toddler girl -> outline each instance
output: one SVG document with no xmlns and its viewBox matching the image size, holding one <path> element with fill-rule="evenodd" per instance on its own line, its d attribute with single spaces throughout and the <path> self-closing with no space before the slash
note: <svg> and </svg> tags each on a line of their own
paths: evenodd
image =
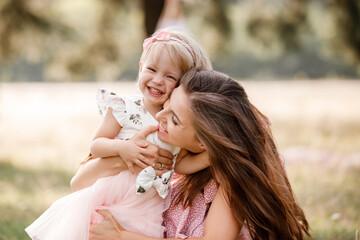
<svg viewBox="0 0 360 240">
<path fill-rule="evenodd" d="M 144 161 L 149 153 L 142 145 L 130 139 L 135 134 L 148 125 L 159 125 L 154 117 L 162 108 L 165 102 L 183 74 L 191 68 L 204 69 L 211 69 L 211 64 L 201 47 L 195 40 L 183 33 L 167 30 L 160 30 L 151 37 L 145 40 L 143 46 L 143 52 L 140 59 L 139 68 L 138 84 L 142 95 L 121 97 L 105 90 L 99 90 L 97 95 L 98 107 L 104 118 L 96 134 L 91 147 L 91 153 L 93 157 L 119 156 L 125 161 L 131 162 Z M 103 220 L 101 215 L 96 213 L 96 209 L 107 209 L 115 216 L 118 222 L 128 230 L 159 238 L 163 238 L 162 213 L 169 207 L 170 199 L 167 195 L 169 179 L 173 171 L 166 172 L 160 177 L 156 177 L 154 169 L 150 166 L 142 171 L 138 176 L 127 170 L 113 176 L 100 178 L 96 183 L 89 187 L 73 193 L 58 200 L 33 223 L 25 229 L 29 236 L 35 240 L 54 240 L 58 239 L 77 240 L 88 240 L 90 223 L 99 222 Z M 155 133 L 148 136 L 147 140 L 162 148 L 166 149 L 176 156 L 180 148 L 161 142 Z"/>
</svg>

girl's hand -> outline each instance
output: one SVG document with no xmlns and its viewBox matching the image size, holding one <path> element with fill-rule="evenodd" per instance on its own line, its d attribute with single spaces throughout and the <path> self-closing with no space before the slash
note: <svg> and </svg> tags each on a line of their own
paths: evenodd
<svg viewBox="0 0 360 240">
<path fill-rule="evenodd" d="M 157 130 L 158 127 L 152 126 L 148 127 L 134 135 L 132 138 L 122 143 L 121 150 L 119 150 L 119 155 L 125 162 L 129 169 L 132 173 L 139 172 L 143 169 L 149 166 L 154 166 L 155 158 L 156 160 L 158 148 L 154 145 L 147 141 L 146 140 L 147 135 Z"/>
<path fill-rule="evenodd" d="M 124 160 L 128 167 L 131 172 L 133 173 L 135 172 L 134 168 L 134 164 L 138 166 L 142 169 L 154 165 L 153 163 L 156 158 L 156 152 L 155 150 L 148 147 L 149 145 L 146 141 L 142 141 L 130 139 L 125 141 L 120 140 L 122 141 L 120 147 L 119 145 L 119 150 L 118 155 Z"/>
<path fill-rule="evenodd" d="M 124 231 L 124 229 L 116 220 L 111 213 L 106 210 L 98 210 L 97 212 L 104 216 L 104 221 L 100 223 L 95 224 L 91 224 L 90 228 L 89 239 L 90 240 L 118 240 L 122 239 L 122 231 Z"/>
<path fill-rule="evenodd" d="M 148 166 L 153 166 L 157 173 L 157 175 L 161 175 L 163 173 L 172 169 L 174 155 L 172 153 L 164 149 L 160 148 L 153 144 L 147 141 L 146 142 L 146 137 L 150 134 L 158 130 L 158 126 L 149 126 L 144 129 L 131 138 L 131 140 L 147 145 L 145 148 L 149 150 L 150 153 L 155 153 L 155 158 L 148 158 L 144 159 L 143 163 L 147 164 L 146 165 L 142 165 L 142 169 Z M 130 162 L 131 166 L 128 164 L 129 169 L 133 168 L 133 163 L 131 163 Z M 140 166 L 139 164 L 135 163 L 136 165 Z"/>
</svg>

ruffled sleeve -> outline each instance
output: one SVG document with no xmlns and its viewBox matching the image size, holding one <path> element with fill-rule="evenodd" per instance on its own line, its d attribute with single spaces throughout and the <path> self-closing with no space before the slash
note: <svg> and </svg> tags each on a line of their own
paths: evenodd
<svg viewBox="0 0 360 240">
<path fill-rule="evenodd" d="M 96 96 L 98 108 L 100 112 L 100 114 L 104 117 L 110 107 L 112 109 L 112 113 L 115 118 L 119 123 L 122 127 L 124 125 L 126 117 L 126 105 L 124 99 L 114 93 L 104 89 L 99 89 Z"/>
</svg>

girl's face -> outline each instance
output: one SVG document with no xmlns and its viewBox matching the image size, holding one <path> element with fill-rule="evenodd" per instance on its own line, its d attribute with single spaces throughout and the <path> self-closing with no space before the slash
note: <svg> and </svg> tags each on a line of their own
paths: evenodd
<svg viewBox="0 0 360 240">
<path fill-rule="evenodd" d="M 140 62 L 139 79 L 139 89 L 143 95 L 145 106 L 150 107 L 161 107 L 168 98 L 170 94 L 175 87 L 182 75 L 182 72 L 178 66 L 171 59 L 167 50 L 163 50 L 160 54 L 157 59 L 150 57 L 143 62 Z"/>
<path fill-rule="evenodd" d="M 156 118 L 159 122 L 159 126 L 158 135 L 161 140 L 168 143 L 185 149 L 189 151 L 194 153 L 198 153 L 204 151 L 204 147 L 197 138 L 195 134 L 195 131 L 189 109 L 190 109 L 190 101 L 188 96 L 185 92 L 181 84 L 178 88 L 174 89 L 168 101 L 164 105 L 164 109 L 158 113 L 157 112 Z"/>
</svg>

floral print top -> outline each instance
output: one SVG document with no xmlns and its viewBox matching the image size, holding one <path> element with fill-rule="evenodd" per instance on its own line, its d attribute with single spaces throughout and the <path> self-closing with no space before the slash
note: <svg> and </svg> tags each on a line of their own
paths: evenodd
<svg viewBox="0 0 360 240">
<path fill-rule="evenodd" d="M 109 108 L 112 108 L 112 113 L 115 118 L 118 122 L 122 128 L 117 137 L 117 138 L 125 140 L 129 139 L 135 135 L 139 131 L 150 125 L 158 125 L 158 121 L 148 112 L 143 103 L 141 95 L 125 96 L 119 96 L 112 92 L 108 91 L 104 89 L 99 89 L 96 96 L 98 108 L 102 116 L 105 116 Z M 154 133 L 151 134 L 150 133 L 146 139 L 150 142 L 158 146 L 171 152 L 175 155 L 179 150 L 179 148 L 163 142 L 157 138 L 157 132 Z"/>
</svg>

